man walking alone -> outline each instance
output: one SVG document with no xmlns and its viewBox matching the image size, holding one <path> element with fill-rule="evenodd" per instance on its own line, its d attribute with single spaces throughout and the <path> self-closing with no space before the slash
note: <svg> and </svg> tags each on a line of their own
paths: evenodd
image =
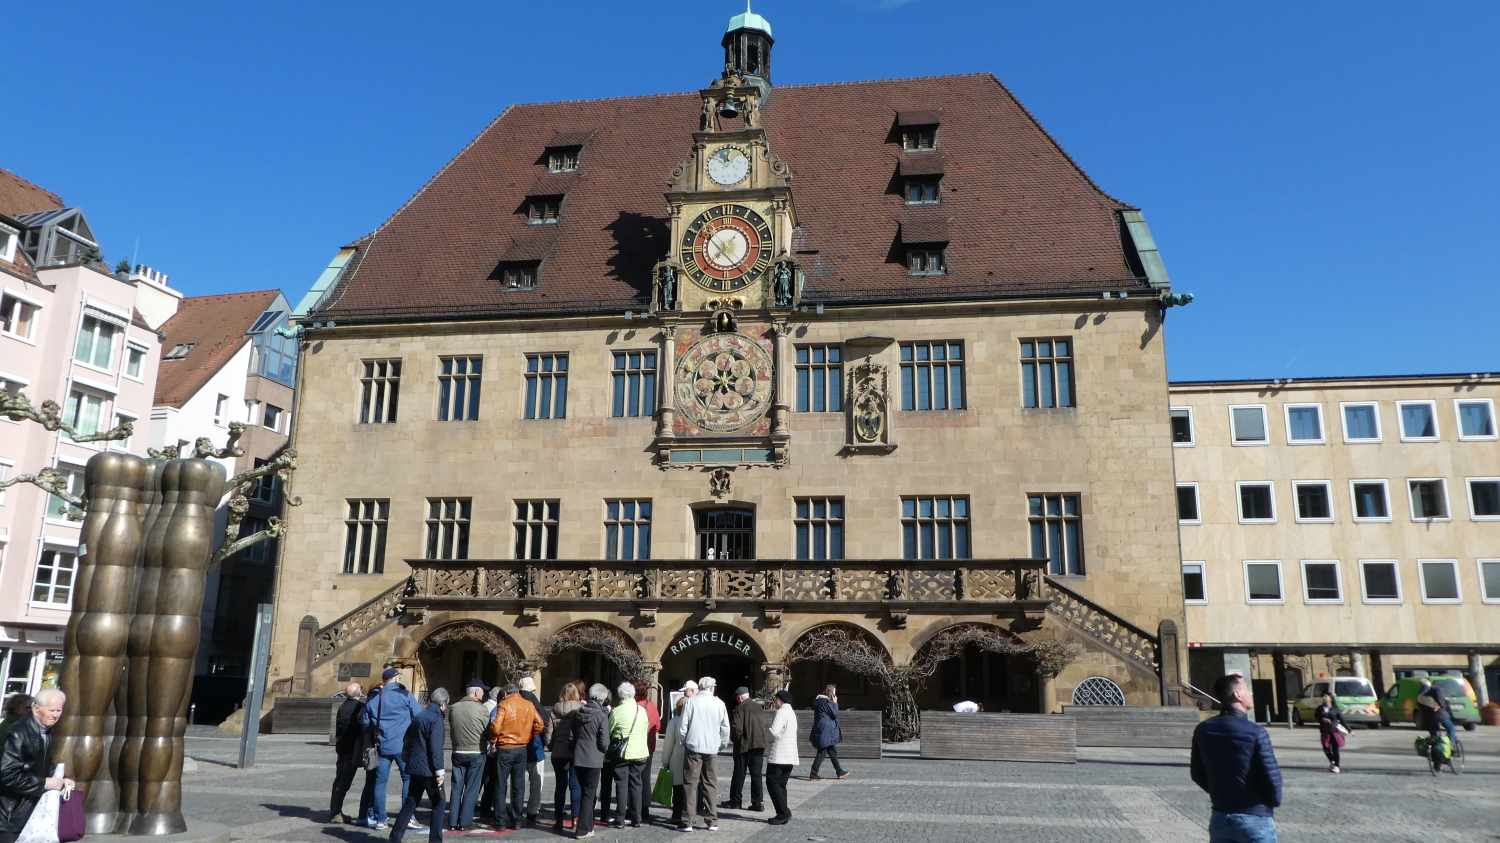
<svg viewBox="0 0 1500 843">
<path fill-rule="evenodd" d="M 716 679 L 705 675 L 698 683 L 699 692 L 690 698 L 684 708 L 678 734 L 685 748 L 684 765 L 684 794 L 686 801 L 683 824 L 678 831 L 693 832 L 700 798 L 706 808 L 705 821 L 709 831 L 717 831 L 717 789 L 715 761 L 719 749 L 729 738 L 730 728 L 726 706 L 714 694 Z"/>
<path fill-rule="evenodd" d="M 1265 729 L 1248 718 L 1248 713 L 1253 710 L 1253 695 L 1249 685 L 1239 674 L 1231 674 L 1214 681 L 1213 695 L 1221 702 L 1222 714 L 1199 723 L 1193 735 L 1190 764 L 1192 780 L 1210 795 L 1212 811 L 1209 829 L 1209 843 L 1276 843 L 1278 837 L 1272 812 L 1281 802 L 1282 780 L 1269 736 Z"/>
<path fill-rule="evenodd" d="M 337 711 L 335 739 L 336 753 L 336 775 L 331 794 L 331 804 L 328 822 L 333 823 L 347 822 L 343 812 L 343 805 L 357 770 L 362 767 L 365 748 L 365 729 L 362 722 L 362 714 L 365 706 L 361 684 L 352 681 L 345 689 L 345 699 Z"/>
<path fill-rule="evenodd" d="M 753 812 L 764 812 L 763 779 L 763 768 L 765 757 L 765 727 L 762 707 L 750 697 L 748 688 L 742 686 L 736 689 L 737 705 L 730 717 L 730 739 L 733 750 L 733 770 L 729 799 L 719 806 L 738 810 L 744 807 L 743 798 L 745 778 L 748 772 L 751 782 L 751 802 L 749 810 Z"/>
</svg>

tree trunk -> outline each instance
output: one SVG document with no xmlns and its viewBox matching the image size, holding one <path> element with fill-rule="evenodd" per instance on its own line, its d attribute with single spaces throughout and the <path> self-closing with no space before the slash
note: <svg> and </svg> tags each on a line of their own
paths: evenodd
<svg viewBox="0 0 1500 843">
<path fill-rule="evenodd" d="M 884 724 L 884 739 L 889 742 L 903 742 L 913 740 L 920 735 L 920 725 L 919 714 L 912 689 L 906 682 L 891 682 L 885 684 L 888 706 Z"/>
</svg>

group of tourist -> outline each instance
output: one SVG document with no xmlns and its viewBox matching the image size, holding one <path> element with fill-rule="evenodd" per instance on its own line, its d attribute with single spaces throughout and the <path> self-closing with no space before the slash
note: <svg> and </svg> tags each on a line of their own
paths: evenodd
<svg viewBox="0 0 1500 843">
<path fill-rule="evenodd" d="M 348 822 L 342 809 L 357 770 L 366 773 L 356 824 L 390 832 L 390 840 L 399 843 L 407 831 L 428 831 L 430 843 L 440 843 L 444 829 L 466 831 L 486 817 L 500 830 L 538 826 L 541 810 L 542 762 L 550 759 L 554 780 L 552 830 L 582 839 L 594 838 L 596 822 L 618 830 L 650 823 L 653 794 L 664 803 L 666 779 L 671 782 L 671 825 L 679 831 L 718 830 L 718 808 L 745 810 L 745 784 L 749 779 L 749 812 L 764 813 L 767 794 L 775 813 L 766 822 L 779 826 L 791 820 L 786 787 L 799 758 L 796 742 L 797 724 L 790 691 L 780 690 L 768 701 L 775 713 L 767 727 L 762 706 L 745 686 L 735 689 L 733 713 L 718 696 L 714 677 L 685 682 L 665 723 L 644 682 L 623 682 L 614 689 L 577 680 L 563 683 L 556 704 L 544 709 L 530 677 L 493 689 L 474 678 L 456 703 L 442 687 L 431 691 L 425 708 L 401 682 L 399 669 L 387 668 L 367 698 L 358 682 L 348 685 L 336 718 L 336 768 L 329 822 Z M 839 729 L 837 687 L 830 685 L 813 701 L 812 744 L 816 752 L 809 779 L 816 781 L 825 758 L 840 779 L 850 776 L 838 758 Z M 733 762 L 728 799 L 718 802 L 717 757 L 724 746 L 732 748 Z M 401 778 L 402 806 L 393 823 L 386 812 L 387 787 L 393 765 Z M 414 813 L 424 794 L 432 805 L 431 826 L 419 824 Z M 661 737 L 661 772 L 654 788 L 651 766 Z M 446 762 L 442 751 L 450 728 L 452 749 Z"/>
</svg>

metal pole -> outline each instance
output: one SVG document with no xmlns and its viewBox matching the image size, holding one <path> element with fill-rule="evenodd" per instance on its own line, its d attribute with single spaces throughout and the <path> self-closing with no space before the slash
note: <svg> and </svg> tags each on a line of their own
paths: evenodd
<svg viewBox="0 0 1500 843">
<path fill-rule="evenodd" d="M 244 769 L 254 767 L 260 720 L 260 714 L 268 669 L 273 607 L 270 603 L 258 604 L 256 631 L 253 646 L 240 744 L 238 768 Z"/>
</svg>

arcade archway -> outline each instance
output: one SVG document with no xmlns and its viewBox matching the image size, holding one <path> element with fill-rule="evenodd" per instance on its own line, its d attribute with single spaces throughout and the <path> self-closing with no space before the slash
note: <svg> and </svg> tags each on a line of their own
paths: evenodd
<svg viewBox="0 0 1500 843">
<path fill-rule="evenodd" d="M 756 695 L 764 683 L 762 667 L 766 660 L 763 652 L 752 636 L 727 624 L 704 623 L 688 627 L 672 637 L 662 653 L 660 675 L 663 688 L 668 692 L 680 689 L 687 680 L 710 676 L 716 678 L 720 700 L 732 705 L 734 690 L 743 685 Z"/>
<path fill-rule="evenodd" d="M 416 654 L 423 676 L 423 694 L 440 687 L 447 689 L 452 697 L 460 696 L 469 680 L 477 678 L 489 686 L 515 680 L 521 673 L 520 666 L 523 656 L 518 646 L 503 632 L 490 624 L 474 620 L 464 620 L 441 626 L 422 639 Z"/>
<path fill-rule="evenodd" d="M 969 622 L 940 629 L 918 648 L 914 664 L 932 670 L 915 694 L 918 709 L 946 711 L 959 701 L 971 701 L 982 705 L 985 711 L 1032 713 L 1040 711 L 1041 682 L 1035 658 L 1029 651 L 1033 647 L 1000 627 Z"/>
<path fill-rule="evenodd" d="M 561 687 L 566 681 L 582 680 L 586 685 L 603 684 L 613 692 L 620 682 L 647 678 L 644 661 L 634 641 L 622 629 L 601 621 L 583 621 L 566 627 L 541 641 L 538 649 L 537 660 L 542 667 L 541 698 L 549 703 L 559 698 Z"/>
<path fill-rule="evenodd" d="M 881 641 L 866 630 L 852 624 L 830 623 L 817 626 L 803 633 L 789 650 L 786 660 L 790 671 L 792 692 L 799 707 L 806 706 L 830 684 L 837 686 L 840 707 L 845 709 L 882 711 L 890 709 L 890 688 L 893 683 L 905 685 L 898 677 L 890 654 Z"/>
</svg>

